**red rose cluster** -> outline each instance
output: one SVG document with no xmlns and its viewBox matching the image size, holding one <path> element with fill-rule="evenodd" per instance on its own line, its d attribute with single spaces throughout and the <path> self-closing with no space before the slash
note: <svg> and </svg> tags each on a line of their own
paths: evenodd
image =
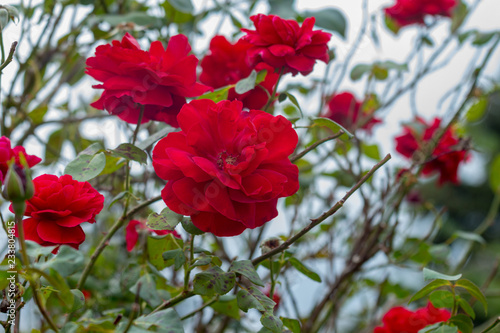
<svg viewBox="0 0 500 333">
<path fill-rule="evenodd" d="M 395 307 L 391 309 L 383 316 L 382 321 L 383 325 L 375 328 L 374 333 L 415 333 L 429 325 L 446 321 L 451 317 L 450 311 L 443 309 L 437 309 L 429 302 L 425 308 L 421 308 L 413 312 L 402 307 Z"/>
<path fill-rule="evenodd" d="M 25 150 L 22 146 L 17 146 L 11 149 L 11 142 L 7 137 L 3 136 L 0 139 L 0 182 L 3 182 L 9 168 L 9 162 L 13 159 L 15 164 L 22 168 L 20 157 L 21 153 L 26 160 L 26 162 L 30 168 L 39 163 L 41 160 L 40 158 L 34 155 L 28 155 Z"/>
<path fill-rule="evenodd" d="M 391 7 L 385 8 L 386 15 L 395 21 L 400 27 L 414 24 L 423 24 L 425 15 L 431 15 L 451 16 L 454 7 L 458 4 L 458 0 L 397 0 L 395 4 Z"/>
<path fill-rule="evenodd" d="M 172 133 L 158 142 L 153 151 L 153 166 L 158 176 L 169 181 L 162 191 L 162 198 L 170 209 L 179 214 L 190 215 L 194 224 L 203 231 L 219 236 L 232 236 L 240 234 L 247 228 L 253 229 L 276 217 L 278 213 L 276 207 L 278 198 L 292 195 L 299 189 L 298 169 L 288 158 L 297 145 L 298 137 L 290 122 L 282 116 L 274 116 L 259 110 L 243 111 L 241 101 L 224 101 L 217 103 L 210 100 L 195 100 L 184 106 L 177 117 L 182 131 Z"/>
<path fill-rule="evenodd" d="M 103 209 L 104 197 L 87 182 L 78 182 L 69 175 L 58 176 L 45 174 L 33 179 L 35 191 L 34 196 L 26 202 L 26 210 L 24 215 L 30 217 L 22 221 L 26 239 L 34 241 L 44 246 L 68 245 L 78 249 L 80 244 L 85 240 L 85 235 L 80 224 L 85 222 L 94 223 L 96 215 Z M 16 225 L 16 237 L 18 235 Z"/>
<path fill-rule="evenodd" d="M 196 67 L 199 60 L 193 55 L 188 55 L 191 49 L 187 39 L 184 35 L 177 35 L 170 38 L 167 48 L 165 50 L 160 40 L 152 43 L 149 51 L 143 51 L 135 39 L 127 33 L 121 41 L 114 40 L 111 45 L 102 45 L 96 48 L 95 57 L 88 58 L 86 73 L 103 83 L 92 87 L 105 89 L 100 99 L 90 105 L 101 110 L 105 109 L 110 113 L 129 123 L 137 124 L 139 118 L 141 105 L 144 109 L 142 123 L 152 120 L 162 121 L 178 128 L 176 116 L 180 109 L 186 102 L 186 97 L 194 97 L 206 92 L 210 88 L 196 82 Z"/>
<path fill-rule="evenodd" d="M 328 103 L 328 111 L 324 116 L 329 118 L 334 121 L 343 126 L 349 130 L 354 130 L 359 125 L 358 122 L 361 118 L 366 118 L 367 122 L 360 128 L 370 131 L 373 126 L 381 122 L 378 118 L 372 117 L 368 120 L 369 114 L 364 115 L 361 109 L 362 103 L 356 100 L 355 96 L 349 92 L 344 92 L 342 93 L 336 94 L 331 97 Z"/>
<path fill-rule="evenodd" d="M 210 47 L 210 54 L 206 55 L 201 62 L 201 66 L 203 70 L 200 76 L 200 81 L 205 84 L 215 89 L 236 83 L 242 79 L 248 77 L 253 69 L 257 71 L 266 70 L 267 72 L 265 80 L 259 84 L 262 87 L 257 87 L 241 95 L 237 94 L 232 87 L 228 92 L 228 100 L 242 100 L 243 106 L 249 109 L 260 109 L 265 106 L 277 83 L 279 75 L 274 72 L 274 68 L 264 63 L 260 63 L 255 66 L 248 65 L 247 60 L 247 52 L 253 45 L 240 39 L 233 45 L 223 36 L 216 36 L 211 40 Z"/>
<path fill-rule="evenodd" d="M 146 225 L 145 221 L 131 220 L 128 224 L 125 230 L 127 235 L 125 236 L 127 248 L 128 251 L 131 252 L 137 243 L 139 239 L 139 234 L 138 230 L 146 230 L 150 233 L 154 233 L 157 235 L 162 235 L 173 234 L 174 237 L 179 238 L 181 237 L 176 231 L 164 230 L 154 230 L 150 228 Z"/>
<path fill-rule="evenodd" d="M 240 29 L 247 34 L 241 38 L 253 45 L 248 51 L 249 62 L 252 64 L 263 62 L 276 69 L 282 69 L 284 73 L 291 73 L 295 75 L 300 72 L 303 76 L 311 73 L 316 60 L 320 60 L 326 63 L 329 59 L 327 42 L 331 39 L 331 34 L 318 30 L 313 30 L 315 19 L 314 17 L 306 18 L 301 26 L 294 20 L 286 20 L 274 15 L 267 15 L 259 14 L 250 17 L 255 26 L 256 30 Z"/>
<path fill-rule="evenodd" d="M 453 128 L 449 128 L 444 134 L 432 153 L 431 159 L 425 163 L 422 172 L 425 175 L 430 175 L 435 173 L 439 173 L 439 185 L 447 182 L 458 183 L 458 179 L 457 174 L 459 165 L 467 159 L 467 152 L 457 147 L 461 140 L 456 135 Z M 414 124 L 404 125 L 404 133 L 400 136 L 396 137 L 396 150 L 404 156 L 408 158 L 412 158 L 414 153 L 421 148 L 431 140 L 436 131 L 440 128 L 441 120 L 436 117 L 431 125 L 427 123 L 421 118 L 417 118 Z"/>
</svg>

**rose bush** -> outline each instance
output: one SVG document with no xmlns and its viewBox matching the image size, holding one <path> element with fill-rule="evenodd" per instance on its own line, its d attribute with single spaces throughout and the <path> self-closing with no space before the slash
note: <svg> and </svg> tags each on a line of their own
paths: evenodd
<svg viewBox="0 0 500 333">
<path fill-rule="evenodd" d="M 248 59 L 250 64 L 254 65 L 258 63 L 263 62 L 278 70 L 283 70 L 283 73 L 291 73 L 295 75 L 300 72 L 303 76 L 312 72 L 316 60 L 320 60 L 326 63 L 329 61 L 328 48 L 327 44 L 331 38 L 331 34 L 318 30 L 313 30 L 315 19 L 314 17 L 306 18 L 300 27 L 296 20 L 286 20 L 274 15 L 267 15 L 259 14 L 250 17 L 255 26 L 256 30 L 240 29 L 247 34 L 241 38 L 254 46 L 248 50 Z"/>
<path fill-rule="evenodd" d="M 276 204 L 278 198 L 293 195 L 298 189 L 298 168 L 287 159 L 297 145 L 298 137 L 290 122 L 282 116 L 274 116 L 259 110 L 242 111 L 242 103 L 238 101 L 223 101 L 216 104 L 210 100 L 195 100 L 184 106 L 178 116 L 181 131 L 169 134 L 156 145 L 153 151 L 153 165 L 158 177 L 169 181 L 162 191 L 162 198 L 170 209 L 179 214 L 190 215 L 194 224 L 200 229 L 218 236 L 233 236 L 239 234 L 248 228 L 252 229 L 260 226 L 277 216 Z"/>
<path fill-rule="evenodd" d="M 26 160 L 27 163 L 30 168 L 39 163 L 41 160 L 40 158 L 34 155 L 28 155 L 25 150 L 23 146 L 17 146 L 11 149 L 11 143 L 8 137 L 2 136 L 0 139 L 0 182 L 4 182 L 3 181 L 6 175 L 9 167 L 8 163 L 13 159 L 16 165 L 22 168 L 20 157 L 21 153 Z"/>
<path fill-rule="evenodd" d="M 467 151 L 460 147 L 461 140 L 456 135 L 454 130 L 451 126 L 444 134 L 433 151 L 429 161 L 426 160 L 422 171 L 423 175 L 431 175 L 435 173 L 439 173 L 439 185 L 447 182 L 458 183 L 458 168 L 461 163 L 466 161 L 468 157 Z M 414 123 L 405 125 L 403 134 L 395 138 L 396 142 L 396 151 L 408 158 L 412 158 L 415 152 L 423 148 L 431 140 L 433 136 L 440 127 L 441 119 L 435 118 L 431 125 L 421 118 L 417 118 Z"/>
<path fill-rule="evenodd" d="M 243 94 L 237 94 L 232 87 L 228 92 L 228 100 L 238 100 L 242 101 L 244 107 L 251 109 L 260 109 L 265 106 L 269 99 L 268 96 L 272 95 L 273 91 L 278 79 L 279 74 L 274 72 L 274 68 L 264 63 L 260 63 L 255 66 L 249 66 L 247 62 L 247 52 L 253 45 L 240 39 L 236 43 L 232 44 L 223 36 L 215 36 L 210 43 L 210 53 L 203 58 L 201 62 L 202 72 L 200 76 L 200 81 L 204 84 L 216 89 L 225 86 L 236 83 L 240 80 L 248 77 L 253 69 L 259 71 L 266 70 L 267 72 L 265 79 L 260 85 L 249 91 Z"/>
<path fill-rule="evenodd" d="M 394 5 L 385 9 L 385 14 L 393 20 L 400 26 L 405 26 L 413 24 L 424 24 L 424 18 L 428 15 L 432 15 L 451 16 L 454 7 L 458 4 L 458 0 L 421 0 L 417 1 L 413 0 L 397 0 Z"/>
<path fill-rule="evenodd" d="M 183 35 L 172 36 L 165 50 L 160 40 L 152 43 L 149 51 L 143 51 L 135 39 L 128 32 L 121 41 L 114 40 L 112 44 L 98 46 L 94 56 L 87 59 L 87 66 L 86 73 L 102 83 L 92 87 L 104 90 L 100 98 L 90 105 L 101 110 L 106 110 L 110 113 L 129 123 L 138 124 L 141 107 L 145 108 L 141 123 L 153 120 L 165 122 L 175 127 L 178 126 L 176 117 L 181 108 L 186 102 L 186 98 L 198 96 L 206 92 L 210 88 L 196 82 L 196 67 L 199 60 L 193 55 L 188 55 L 191 49 L 187 38 Z"/>
<path fill-rule="evenodd" d="M 426 307 L 417 310 L 413 312 L 403 307 L 395 307 L 391 309 L 383 316 L 382 321 L 383 325 L 375 328 L 374 333 L 416 333 L 423 328 L 429 325 L 441 322 L 447 321 L 451 316 L 450 312 L 445 309 L 437 309 L 429 302 Z"/>
<path fill-rule="evenodd" d="M 45 174 L 33 179 L 35 191 L 34 196 L 26 202 L 26 210 L 24 215 L 30 217 L 22 221 L 26 239 L 36 242 L 44 246 L 68 245 L 78 249 L 80 244 L 84 242 L 85 235 L 80 224 L 86 222 L 95 223 L 95 217 L 103 209 L 104 197 L 87 182 L 78 182 L 69 175 L 58 176 Z M 16 238 L 18 235 L 16 226 Z"/>
<path fill-rule="evenodd" d="M 353 130 L 359 126 L 358 121 L 361 120 L 364 124 L 360 127 L 369 131 L 370 131 L 374 125 L 382 122 L 369 114 L 363 114 L 361 109 L 362 103 L 356 100 L 355 96 L 349 92 L 342 92 L 330 97 L 328 104 L 328 111 L 323 115 L 329 118 L 350 130 Z"/>
</svg>

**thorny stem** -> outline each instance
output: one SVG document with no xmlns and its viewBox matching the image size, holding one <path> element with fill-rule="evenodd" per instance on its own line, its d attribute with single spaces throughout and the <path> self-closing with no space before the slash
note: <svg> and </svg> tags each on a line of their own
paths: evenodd
<svg viewBox="0 0 500 333">
<path fill-rule="evenodd" d="M 274 255 L 281 252 L 285 250 L 300 238 L 329 217 L 334 214 L 344 205 L 345 201 L 365 183 L 374 173 L 376 171 L 391 159 L 391 155 L 389 153 L 366 174 L 346 193 L 344 197 L 340 200 L 331 208 L 326 212 L 324 212 L 320 217 L 311 220 L 310 224 L 284 242 L 279 246 L 265 254 L 258 257 L 252 260 L 252 264 L 255 266 Z"/>
<path fill-rule="evenodd" d="M 279 83 L 283 75 L 284 71 L 284 67 L 283 66 L 280 70 L 280 72 L 272 93 L 266 104 L 262 110 L 263 110 L 266 112 L 268 112 L 268 108 L 276 98 L 276 94 Z"/>
</svg>

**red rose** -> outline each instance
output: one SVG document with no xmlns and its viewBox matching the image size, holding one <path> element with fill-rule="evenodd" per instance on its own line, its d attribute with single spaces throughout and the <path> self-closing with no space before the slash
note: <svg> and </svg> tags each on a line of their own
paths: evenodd
<svg viewBox="0 0 500 333">
<path fill-rule="evenodd" d="M 353 94 L 349 92 L 345 92 L 333 95 L 328 103 L 328 112 L 324 115 L 327 117 L 338 123 L 348 129 L 354 129 L 357 127 L 359 119 L 368 117 L 368 114 L 363 115 L 361 108 L 362 103 L 356 100 Z M 371 130 L 373 126 L 381 122 L 379 119 L 372 117 L 367 123 L 365 118 L 361 121 L 366 122 L 361 128 L 365 129 L 369 131 Z"/>
<path fill-rule="evenodd" d="M 16 164 L 20 167 L 22 167 L 20 159 L 21 152 L 24 156 L 28 165 L 30 168 L 39 163 L 41 160 L 40 158 L 34 155 L 27 155 L 25 149 L 21 146 L 17 146 L 11 149 L 11 142 L 7 137 L 3 136 L 0 139 L 0 182 L 3 182 L 9 168 L 8 163 L 10 161 L 14 158 Z"/>
<path fill-rule="evenodd" d="M 460 163 L 466 161 L 468 157 L 466 151 L 458 147 L 460 140 L 455 134 L 453 128 L 450 127 L 445 133 L 432 153 L 431 159 L 425 163 L 422 173 L 428 175 L 439 172 L 439 185 L 447 182 L 458 183 L 458 179 L 457 174 Z M 414 153 L 422 148 L 433 136 L 436 131 L 440 127 L 441 119 L 435 118 L 432 124 L 428 124 L 421 118 L 417 118 L 414 124 L 404 126 L 404 134 L 395 138 L 396 142 L 396 151 L 408 158 L 412 158 Z"/>
<path fill-rule="evenodd" d="M 154 233 L 158 235 L 165 235 L 171 233 L 175 238 L 180 238 L 180 235 L 176 231 L 164 230 L 154 230 L 150 228 L 146 225 L 145 221 L 131 220 L 128 224 L 126 228 L 126 233 L 125 240 L 126 238 L 127 249 L 130 253 L 138 242 L 139 236 L 138 229 L 147 230 L 151 233 L 155 232 Z"/>
<path fill-rule="evenodd" d="M 26 210 L 24 215 L 30 217 L 22 221 L 26 239 L 36 242 L 44 246 L 68 245 L 78 249 L 80 244 L 85 240 L 85 234 L 79 224 L 86 222 L 95 223 L 95 216 L 103 209 L 104 197 L 87 182 L 78 182 L 69 175 L 58 176 L 45 174 L 33 179 L 35 191 L 34 196 L 26 202 Z M 16 237 L 18 235 L 16 227 Z"/>
<path fill-rule="evenodd" d="M 447 321 L 451 316 L 450 312 L 445 309 L 437 309 L 429 302 L 425 308 L 421 308 L 414 312 L 408 310 L 402 307 L 395 307 L 391 309 L 383 316 L 382 321 L 383 325 L 375 328 L 374 333 L 416 333 L 423 328 L 429 325 L 441 322 Z"/>
<path fill-rule="evenodd" d="M 423 24 L 425 15 L 432 15 L 451 16 L 453 8 L 458 4 L 458 0 L 397 0 L 395 4 L 391 7 L 385 8 L 386 15 L 395 21 L 400 26 L 404 26 L 414 24 Z"/>
<path fill-rule="evenodd" d="M 176 117 L 180 109 L 186 102 L 186 97 L 194 97 L 202 94 L 210 88 L 196 82 L 196 67 L 199 60 L 193 55 L 188 55 L 191 49 L 187 39 L 184 35 L 171 36 L 166 51 L 159 40 L 152 43 L 149 51 L 143 51 L 135 39 L 128 32 L 121 41 L 114 40 L 111 45 L 102 45 L 96 48 L 95 56 L 87 59 L 87 66 L 86 73 L 103 83 L 92 87 L 105 89 L 100 99 L 90 105 L 96 108 L 107 111 L 127 122 L 137 124 L 140 112 L 140 104 L 144 107 L 142 123 L 152 120 L 162 121 L 178 128 Z"/>
<path fill-rule="evenodd" d="M 292 195 L 299 189 L 298 168 L 290 162 L 288 157 L 294 150 L 298 141 L 298 137 L 290 122 L 282 116 L 274 116 L 259 110 L 242 111 L 242 103 L 238 101 L 223 101 L 216 104 L 212 100 L 194 100 L 183 107 L 178 117 L 182 131 L 168 134 L 166 138 L 160 140 L 153 150 L 153 165 L 158 176 L 169 181 L 162 192 L 162 198 L 170 209 L 182 215 L 190 215 L 194 224 L 200 229 L 218 236 L 232 236 L 240 234 L 247 228 L 256 228 L 277 216 L 276 204 L 278 198 Z"/>
<path fill-rule="evenodd" d="M 266 63 L 276 69 L 284 69 L 284 73 L 291 73 L 295 75 L 300 72 L 303 76 L 311 73 L 316 60 L 320 60 L 326 63 L 329 59 L 327 43 L 330 41 L 331 34 L 318 30 L 312 31 L 315 21 L 315 17 L 306 18 L 300 28 L 296 21 L 292 20 L 286 20 L 274 15 L 267 15 L 260 14 L 250 17 L 256 27 L 256 31 L 247 29 L 240 29 L 248 34 L 241 38 L 254 46 L 248 50 L 248 56 L 251 64 L 262 62 Z"/>
<path fill-rule="evenodd" d="M 201 66 L 203 70 L 200 76 L 201 82 L 216 89 L 225 86 L 237 83 L 241 79 L 248 77 L 253 69 L 258 71 L 267 70 L 266 79 L 260 83 L 261 87 L 257 87 L 250 91 L 241 95 L 236 93 L 233 87 L 228 92 L 228 100 L 239 100 L 243 102 L 244 107 L 251 109 L 260 109 L 265 106 L 268 100 L 268 95 L 271 95 L 280 75 L 274 72 L 275 69 L 264 63 L 257 64 L 257 66 L 249 66 L 246 61 L 247 52 L 253 45 L 240 39 L 235 44 L 231 44 L 224 36 L 216 36 L 211 40 L 210 47 L 210 54 L 204 57 L 201 62 Z M 263 91 L 262 87 L 268 92 Z"/>
</svg>

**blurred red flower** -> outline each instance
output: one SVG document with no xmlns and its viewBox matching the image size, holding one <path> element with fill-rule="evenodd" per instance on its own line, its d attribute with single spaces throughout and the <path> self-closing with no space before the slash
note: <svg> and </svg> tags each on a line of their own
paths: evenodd
<svg viewBox="0 0 500 333">
<path fill-rule="evenodd" d="M 395 21 L 400 27 L 414 24 L 423 24 L 425 15 L 432 15 L 451 16 L 454 7 L 458 4 L 458 0 L 397 0 L 395 4 L 391 7 L 385 8 L 386 15 Z"/>
<path fill-rule="evenodd" d="M 467 151 L 458 145 L 461 141 L 456 135 L 454 130 L 451 126 L 444 134 L 436 147 L 432 153 L 430 160 L 426 161 L 422 173 L 425 175 L 430 175 L 435 173 L 439 173 L 439 185 L 447 182 L 458 183 L 458 179 L 457 174 L 459 165 L 468 159 Z M 403 134 L 395 138 L 396 142 L 396 150 L 404 156 L 408 158 L 412 158 L 415 152 L 422 149 L 431 139 L 435 133 L 440 127 L 441 121 L 438 117 L 434 119 L 432 124 L 428 124 L 421 118 L 417 117 L 416 121 L 412 124 L 405 125 Z"/>
<path fill-rule="evenodd" d="M 215 89 L 232 84 L 236 83 L 240 80 L 248 77 L 254 68 L 256 71 L 267 70 L 266 79 L 259 84 L 263 87 L 257 87 L 241 95 L 236 93 L 233 87 L 228 92 L 228 100 L 238 100 L 242 101 L 244 107 L 251 109 L 260 109 L 265 106 L 268 101 L 268 95 L 271 95 L 278 79 L 279 74 L 274 73 L 274 68 L 264 63 L 260 63 L 255 66 L 248 66 L 246 59 L 248 51 L 253 45 L 240 39 L 235 44 L 231 44 L 224 36 L 216 36 L 211 40 L 210 47 L 210 53 L 203 58 L 201 62 L 201 66 L 203 70 L 200 76 L 200 81 L 205 84 Z"/>
<path fill-rule="evenodd" d="M 247 34 L 241 38 L 254 46 L 248 50 L 249 63 L 254 64 L 263 62 L 278 70 L 283 69 L 285 73 L 308 75 L 313 69 L 316 60 L 320 60 L 326 63 L 329 59 L 327 42 L 331 39 L 331 34 L 318 30 L 313 30 L 315 19 L 314 17 L 306 18 L 301 26 L 294 20 L 286 20 L 274 15 L 267 15 L 259 14 L 250 17 L 255 26 L 256 30 L 240 29 Z"/>
<path fill-rule="evenodd" d="M 128 32 L 121 41 L 114 40 L 111 45 L 102 45 L 97 47 L 94 57 L 88 58 L 86 73 L 102 83 L 92 87 L 104 89 L 100 99 L 91 104 L 96 109 L 105 110 L 129 123 L 137 124 L 142 104 L 144 108 L 142 123 L 152 120 L 165 122 L 173 126 L 178 127 L 176 116 L 186 101 L 186 97 L 200 96 L 210 88 L 196 82 L 196 67 L 199 60 L 193 55 L 188 55 L 191 49 L 186 36 L 178 35 L 171 37 L 165 50 L 160 40 L 152 43 L 149 51 L 141 50 L 139 44 Z"/>
<path fill-rule="evenodd" d="M 349 130 L 353 130 L 359 125 L 358 122 L 361 118 L 367 118 L 361 121 L 365 122 L 370 115 L 368 114 L 363 114 L 361 109 L 362 103 L 356 100 L 355 96 L 349 92 L 344 92 L 333 95 L 328 102 L 328 111 L 324 116 L 329 118 Z M 374 125 L 382 122 L 378 119 L 373 117 L 365 123 L 361 128 L 370 131 Z"/>
<path fill-rule="evenodd" d="M 22 146 L 17 146 L 11 149 L 11 142 L 7 137 L 3 136 L 0 139 L 0 182 L 3 182 L 6 175 L 9 167 L 8 162 L 14 159 L 16 165 L 22 167 L 20 159 L 20 154 L 23 154 L 25 158 L 27 163 L 30 168 L 39 163 L 41 160 L 40 158 L 34 155 L 28 155 L 25 150 Z"/>
<path fill-rule="evenodd" d="M 203 231 L 212 233 L 217 236 L 233 236 L 242 233 L 245 229 L 258 227 L 269 221 L 278 215 L 276 208 L 278 198 L 292 195 L 299 189 L 298 169 L 288 158 L 297 145 L 298 137 L 290 122 L 282 116 L 274 116 L 259 110 L 242 111 L 242 103 L 238 101 L 224 101 L 217 103 L 204 99 L 192 101 L 181 109 L 178 118 L 182 131 L 170 133 L 156 145 L 153 151 L 153 165 L 158 176 L 169 181 L 162 192 L 162 198 L 171 210 L 181 215 L 190 215 L 194 225 Z"/>
<path fill-rule="evenodd" d="M 375 328 L 374 333 L 416 333 L 423 328 L 429 325 L 441 322 L 447 321 L 451 316 L 450 312 L 445 309 L 437 309 L 429 302 L 425 308 L 421 308 L 414 312 L 408 310 L 402 307 L 395 307 L 391 309 L 383 316 L 382 321 L 383 325 Z"/>
<path fill-rule="evenodd" d="M 45 174 L 33 179 L 35 191 L 34 196 L 26 202 L 26 210 L 24 215 L 30 217 L 22 221 L 25 234 L 25 238 L 44 246 L 67 245 L 78 249 L 80 244 L 85 240 L 85 235 L 80 224 L 86 222 L 95 223 L 95 217 L 103 209 L 104 197 L 87 182 L 80 182 L 75 180 L 69 175 L 58 176 Z M 18 231 L 16 227 L 16 237 L 18 237 Z"/>
<path fill-rule="evenodd" d="M 171 233 L 175 238 L 181 238 L 179 234 L 175 231 L 165 230 L 156 230 L 152 229 L 147 226 L 145 221 L 131 220 L 128 224 L 125 230 L 126 231 L 125 240 L 126 238 L 127 249 L 129 252 L 133 250 L 139 238 L 139 234 L 138 230 L 148 230 L 148 232 L 157 234 L 158 235 L 166 235 Z"/>
</svg>

